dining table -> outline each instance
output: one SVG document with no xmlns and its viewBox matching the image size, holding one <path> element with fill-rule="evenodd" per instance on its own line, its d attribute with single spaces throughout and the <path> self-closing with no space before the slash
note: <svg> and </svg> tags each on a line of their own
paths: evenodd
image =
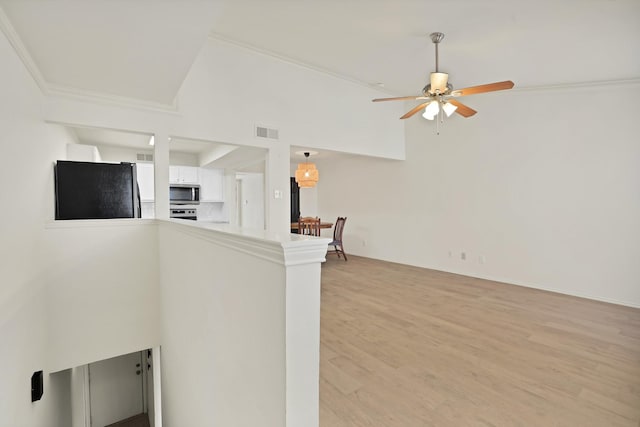
<svg viewBox="0 0 640 427">
<path fill-rule="evenodd" d="M 332 228 L 334 224 L 331 222 L 322 222 L 321 220 L 320 227 L 322 229 L 328 229 Z M 299 226 L 298 222 L 291 222 L 291 230 L 293 231 L 297 231 Z"/>
</svg>

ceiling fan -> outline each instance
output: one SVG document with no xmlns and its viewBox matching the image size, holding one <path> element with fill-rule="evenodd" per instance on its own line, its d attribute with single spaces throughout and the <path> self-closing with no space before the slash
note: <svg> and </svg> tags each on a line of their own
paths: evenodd
<svg viewBox="0 0 640 427">
<path fill-rule="evenodd" d="M 423 117 L 429 120 L 433 120 L 438 117 L 443 118 L 443 112 L 448 117 L 454 112 L 466 118 L 472 116 L 478 112 L 455 99 L 459 97 L 494 91 L 504 90 L 513 88 L 514 83 L 509 80 L 464 88 L 454 90 L 452 85 L 448 81 L 448 74 L 439 72 L 438 67 L 438 45 L 444 39 L 444 34 L 439 32 L 435 32 L 429 35 L 432 41 L 435 45 L 436 70 L 430 74 L 430 82 L 422 89 L 422 95 L 372 99 L 373 102 L 407 100 L 426 100 L 405 114 L 399 119 L 406 119 L 414 115 L 421 110 L 424 109 Z"/>
</svg>

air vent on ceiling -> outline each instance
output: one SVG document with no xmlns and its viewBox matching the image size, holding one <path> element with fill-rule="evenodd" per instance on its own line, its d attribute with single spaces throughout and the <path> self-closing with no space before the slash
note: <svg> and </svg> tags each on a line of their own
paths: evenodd
<svg viewBox="0 0 640 427">
<path fill-rule="evenodd" d="M 137 153 L 136 157 L 137 159 L 137 161 L 148 162 L 153 162 L 153 154 Z"/>
<path fill-rule="evenodd" d="M 257 137 L 273 139 L 278 139 L 279 135 L 278 134 L 278 130 L 260 126 L 256 126 L 256 135 Z"/>
</svg>

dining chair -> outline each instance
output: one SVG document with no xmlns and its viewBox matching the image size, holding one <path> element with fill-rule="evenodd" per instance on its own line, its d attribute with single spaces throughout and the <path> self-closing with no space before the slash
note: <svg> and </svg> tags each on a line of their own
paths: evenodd
<svg viewBox="0 0 640 427">
<path fill-rule="evenodd" d="M 319 217 L 300 217 L 298 221 L 298 233 L 303 235 L 320 236 L 320 227 L 321 221 Z"/>
<path fill-rule="evenodd" d="M 344 227 L 347 217 L 338 217 L 334 226 L 333 241 L 328 245 L 334 247 L 334 249 L 327 252 L 328 253 L 336 253 L 339 259 L 341 253 L 344 257 L 345 261 L 347 261 L 347 257 L 343 247 L 343 233 Z"/>
</svg>

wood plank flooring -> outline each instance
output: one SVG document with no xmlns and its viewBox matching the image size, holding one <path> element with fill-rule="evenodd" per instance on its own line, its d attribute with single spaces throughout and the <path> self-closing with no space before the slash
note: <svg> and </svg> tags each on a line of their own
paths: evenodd
<svg viewBox="0 0 640 427">
<path fill-rule="evenodd" d="M 105 427 L 149 427 L 149 419 L 147 413 L 142 413 L 126 419 L 107 426 Z"/>
<path fill-rule="evenodd" d="M 320 427 L 359 426 L 433 426 L 460 427 L 464 426 L 593 427 L 640 426 L 640 310 L 553 293 L 430 270 L 379 261 L 350 255 L 348 263 L 331 256 L 322 268 L 320 400 Z"/>
</svg>

